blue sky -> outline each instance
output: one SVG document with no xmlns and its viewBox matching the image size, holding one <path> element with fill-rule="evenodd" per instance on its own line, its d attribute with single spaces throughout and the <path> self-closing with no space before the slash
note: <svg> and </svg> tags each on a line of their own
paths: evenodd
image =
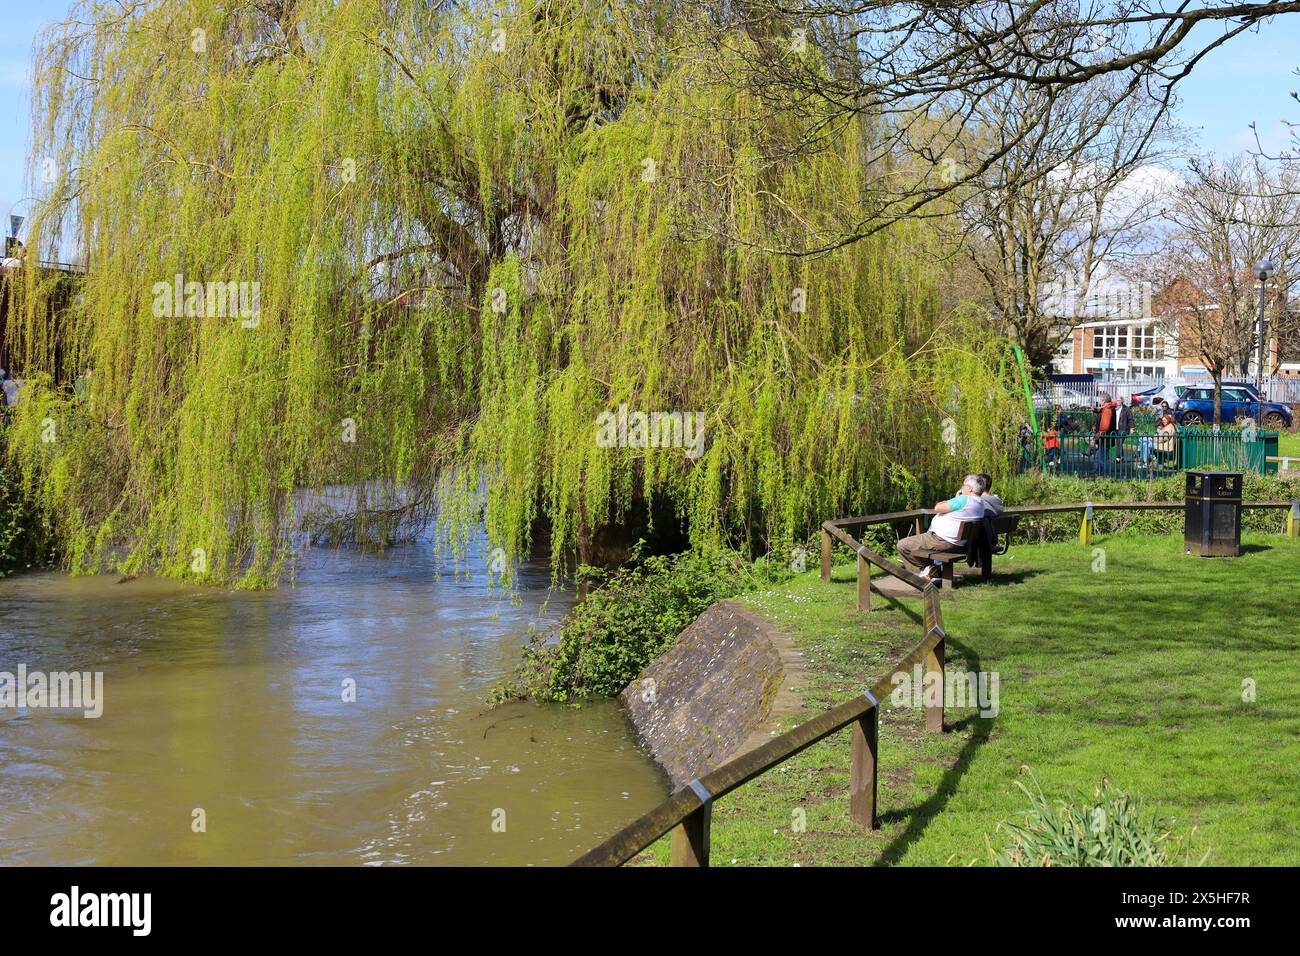
<svg viewBox="0 0 1300 956">
<path fill-rule="evenodd" d="M 1281 16 L 1257 31 L 1235 38 L 1207 56 L 1188 79 L 1180 85 L 1180 119 L 1193 130 L 1195 151 L 1233 153 L 1254 147 L 1249 123 L 1256 120 L 1266 147 L 1272 151 L 1287 142 L 1287 133 L 1279 122 L 1282 117 L 1300 121 L 1300 105 L 1289 97 L 1290 91 L 1300 88 L 1300 79 L 1294 72 L 1300 65 L 1300 14 Z M 7 228 L 10 209 L 20 215 L 27 214 L 24 183 L 25 156 L 29 148 L 29 78 L 32 43 L 42 25 L 64 17 L 71 5 L 70 0 L 28 0 L 22 3 L 7 2 L 0 31 L 0 224 Z M 1209 24 L 1198 27 L 1193 39 L 1210 38 L 1223 27 Z"/>
<path fill-rule="evenodd" d="M 0 14 L 2 21 L 0 28 L 0 222 L 7 235 L 11 206 L 18 215 L 26 215 L 24 182 L 25 158 L 30 145 L 29 91 L 31 51 L 36 34 L 44 24 L 64 18 L 71 5 L 67 0 L 27 0 L 23 3 L 9 2 Z"/>
</svg>

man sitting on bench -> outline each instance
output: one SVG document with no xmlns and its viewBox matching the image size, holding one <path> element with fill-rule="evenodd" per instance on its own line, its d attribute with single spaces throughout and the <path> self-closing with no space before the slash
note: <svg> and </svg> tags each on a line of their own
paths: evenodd
<svg viewBox="0 0 1300 956">
<path fill-rule="evenodd" d="M 982 479 L 979 475 L 967 475 L 957 495 L 951 499 L 935 503 L 934 514 L 929 531 L 901 539 L 897 545 L 900 556 L 908 566 L 923 577 L 936 578 L 940 572 L 939 563 L 966 558 L 967 547 L 961 540 L 961 524 L 967 521 L 978 521 L 984 517 L 986 508 L 981 496 L 986 488 Z"/>
<path fill-rule="evenodd" d="M 981 496 L 988 517 L 995 518 L 1003 514 L 1005 506 L 1000 497 L 992 492 L 992 480 L 990 475 L 982 472 L 979 477 L 983 483 L 985 489 Z"/>
</svg>

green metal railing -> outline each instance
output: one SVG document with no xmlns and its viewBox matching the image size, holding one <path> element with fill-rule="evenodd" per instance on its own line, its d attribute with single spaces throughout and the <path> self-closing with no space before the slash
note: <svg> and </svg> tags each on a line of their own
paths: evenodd
<svg viewBox="0 0 1300 956">
<path fill-rule="evenodd" d="M 1266 474 L 1277 472 L 1277 464 L 1267 459 L 1278 455 L 1278 432 L 1255 431 L 1253 440 L 1246 440 L 1248 434 L 1240 430 L 1221 430 L 1216 432 L 1209 428 L 1189 428 L 1182 431 L 1185 441 L 1184 468 L 1209 468 Z"/>
<path fill-rule="evenodd" d="M 1174 435 L 1160 435 L 1152 431 L 1137 431 L 1124 435 L 1112 434 L 1095 436 L 1083 430 L 1060 432 L 1057 447 L 1047 447 L 1045 438 L 1040 436 L 1036 444 L 1021 442 L 1021 470 L 1040 470 L 1045 473 L 1090 478 L 1151 479 L 1172 475 L 1187 469 L 1211 469 L 1266 474 L 1276 473 L 1278 448 L 1278 433 L 1259 431 L 1248 441 L 1248 434 L 1236 429 L 1216 431 L 1204 428 L 1179 428 Z"/>
</svg>

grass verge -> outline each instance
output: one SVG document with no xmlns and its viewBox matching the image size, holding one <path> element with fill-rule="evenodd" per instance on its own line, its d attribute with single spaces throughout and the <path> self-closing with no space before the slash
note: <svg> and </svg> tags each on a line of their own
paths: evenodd
<svg viewBox="0 0 1300 956">
<path fill-rule="evenodd" d="M 1300 731 L 1300 622 L 1294 582 L 1300 578 L 1300 543 L 1275 535 L 1251 534 L 1237 560 L 1186 556 L 1176 536 L 1095 538 L 1091 549 L 1072 543 L 1015 546 L 996 561 L 994 581 L 967 585 L 944 605 L 949 668 L 999 673 L 1000 696 L 997 716 L 980 717 L 974 709 L 949 710 L 943 736 L 924 732 L 921 711 L 885 703 L 880 736 L 880 831 L 861 831 L 848 818 L 849 737 L 845 730 L 717 802 L 712 821 L 713 865 L 942 865 L 992 862 L 986 835 L 997 850 L 1008 841 L 998 822 L 1023 820 L 1027 807 L 1019 782 L 1029 766 L 1049 799 L 1093 790 L 1104 778 L 1147 802 L 1188 836 L 1188 859 L 1222 865 L 1300 865 L 1300 764 L 1293 758 Z M 792 633 L 808 660 L 803 709 L 789 727 L 858 692 L 919 639 L 919 601 L 875 598 L 869 617 L 855 612 L 853 568 L 837 565 L 830 583 L 821 582 L 814 571 L 742 599 Z M 668 863 L 666 837 L 639 861 Z"/>
</svg>

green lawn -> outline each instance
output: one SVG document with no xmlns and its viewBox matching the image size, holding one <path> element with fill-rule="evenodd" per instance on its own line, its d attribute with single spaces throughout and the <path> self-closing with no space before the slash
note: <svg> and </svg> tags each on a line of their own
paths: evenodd
<svg viewBox="0 0 1300 956">
<path fill-rule="evenodd" d="M 998 821 L 1020 817 L 1026 801 L 1015 785 L 1029 767 L 1049 798 L 1087 792 L 1106 777 L 1172 817 L 1175 831 L 1191 835 L 1192 858 L 1214 864 L 1300 864 L 1300 626 L 1295 582 L 1300 579 L 1300 544 L 1278 536 L 1254 535 L 1239 559 L 1203 559 L 1184 555 L 1179 538 L 1096 537 L 1092 546 L 1104 550 L 1104 571 L 1093 570 L 1101 553 L 1074 543 L 1015 547 L 997 562 L 994 583 L 969 585 L 945 602 L 949 667 L 1000 674 L 1000 712 L 987 720 L 971 710 L 949 711 L 947 734 L 926 734 L 919 710 L 895 708 L 881 716 L 879 805 L 883 829 L 864 833 L 848 820 L 849 737 L 843 731 L 717 803 L 712 824 L 713 865 L 950 864 L 987 863 L 986 833 L 999 846 Z M 919 638 L 919 601 L 894 604 L 875 597 L 875 610 L 866 618 L 854 611 L 853 569 L 838 566 L 829 585 L 811 572 L 774 591 L 747 596 L 747 603 L 793 632 L 809 662 L 802 720 L 858 692 Z M 667 862 L 666 838 L 642 862 Z M 1257 702 L 1242 701 L 1247 679 L 1257 684 Z M 794 830 L 800 809 L 806 816 L 806 830 Z"/>
<path fill-rule="evenodd" d="M 1300 458 L 1300 432 L 1283 432 L 1279 434 L 1278 451 L 1279 456 L 1296 458 Z"/>
</svg>

